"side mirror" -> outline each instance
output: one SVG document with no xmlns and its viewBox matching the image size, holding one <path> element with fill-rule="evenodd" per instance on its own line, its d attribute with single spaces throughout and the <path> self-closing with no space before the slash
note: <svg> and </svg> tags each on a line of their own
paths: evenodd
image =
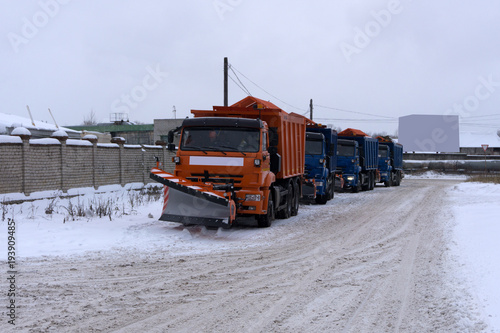
<svg viewBox="0 0 500 333">
<path fill-rule="evenodd" d="M 167 146 L 167 149 L 170 151 L 174 151 L 175 149 L 175 144 L 171 143 L 170 142 Z"/>
<path fill-rule="evenodd" d="M 275 174 L 279 173 L 281 170 L 281 157 L 279 154 L 275 153 L 276 154 L 271 154 L 270 159 L 270 171 L 274 173 Z"/>
<path fill-rule="evenodd" d="M 168 134 L 168 142 L 169 144 L 173 143 L 174 139 L 174 135 L 173 131 L 169 131 Z"/>
</svg>

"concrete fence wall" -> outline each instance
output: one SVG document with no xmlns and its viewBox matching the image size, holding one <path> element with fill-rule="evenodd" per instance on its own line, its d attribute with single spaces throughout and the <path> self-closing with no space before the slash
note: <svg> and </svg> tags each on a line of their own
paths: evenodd
<svg viewBox="0 0 500 333">
<path fill-rule="evenodd" d="M 91 187 L 97 188 L 103 185 L 119 184 L 123 185 L 136 182 L 148 183 L 152 181 L 149 177 L 150 169 L 156 165 L 155 156 L 157 156 L 162 164 L 162 168 L 166 171 L 172 172 L 174 168 L 172 157 L 176 154 L 169 151 L 163 146 L 151 146 L 125 145 L 120 143 L 110 144 L 100 144 L 83 140 L 34 139 L 34 140 L 2 136 L 3 138 L 0 142 L 0 194 L 9 193 L 23 193 L 27 195 L 33 192 L 51 190 L 61 190 L 65 192 L 70 188 Z"/>
</svg>

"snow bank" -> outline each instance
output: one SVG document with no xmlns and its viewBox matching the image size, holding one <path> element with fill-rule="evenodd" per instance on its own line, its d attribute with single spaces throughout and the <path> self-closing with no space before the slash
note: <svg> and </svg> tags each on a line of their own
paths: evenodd
<svg viewBox="0 0 500 333">
<path fill-rule="evenodd" d="M 461 180 L 465 180 L 469 178 L 465 175 L 460 175 L 446 174 L 434 171 L 426 171 L 426 172 L 419 174 L 405 174 L 404 179 L 442 179 Z"/>
<path fill-rule="evenodd" d="M 500 331 L 500 289 L 497 284 L 500 279 L 500 244 L 499 240 L 500 230 L 500 221 L 498 213 L 500 209 L 500 185 L 480 183 L 461 183 L 449 191 L 450 199 L 453 203 L 453 211 L 456 223 L 453 234 L 454 243 L 451 250 L 454 255 L 458 257 L 462 264 L 461 269 L 456 273 L 460 279 L 467 281 L 471 284 L 471 289 L 484 314 L 484 320 L 488 322 L 492 328 Z"/>
</svg>

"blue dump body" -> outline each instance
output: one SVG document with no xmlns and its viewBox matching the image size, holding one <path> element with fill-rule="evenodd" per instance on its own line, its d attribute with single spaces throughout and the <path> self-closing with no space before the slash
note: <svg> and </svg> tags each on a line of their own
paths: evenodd
<svg viewBox="0 0 500 333">
<path fill-rule="evenodd" d="M 384 183 L 385 186 L 399 186 L 403 176 L 402 172 L 403 156 L 403 147 L 401 144 L 392 142 L 385 142 L 381 141 L 379 144 L 380 153 L 379 154 L 379 160 L 380 182 Z"/>
<path fill-rule="evenodd" d="M 342 173 L 345 188 L 351 188 L 354 193 L 360 190 L 372 190 L 375 185 L 379 160 L 378 155 L 378 150 L 379 144 L 377 139 L 365 136 L 338 136 L 338 168 Z"/>
<path fill-rule="evenodd" d="M 305 177 L 309 184 L 315 183 L 316 190 L 314 193 L 314 187 L 305 187 L 303 190 L 303 197 L 306 199 L 315 199 L 317 203 L 324 204 L 334 196 L 335 174 L 337 167 L 337 132 L 330 128 L 313 126 L 306 129 L 306 138 Z"/>
</svg>

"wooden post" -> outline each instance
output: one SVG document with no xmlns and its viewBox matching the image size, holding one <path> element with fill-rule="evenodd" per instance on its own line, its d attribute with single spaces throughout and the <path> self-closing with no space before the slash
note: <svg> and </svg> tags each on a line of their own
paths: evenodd
<svg viewBox="0 0 500 333">
<path fill-rule="evenodd" d="M 314 100 L 310 99 L 310 118 L 308 119 L 313 120 L 313 101 Z"/>
<path fill-rule="evenodd" d="M 228 59 L 226 56 L 224 59 L 224 106 L 228 107 Z"/>
</svg>

